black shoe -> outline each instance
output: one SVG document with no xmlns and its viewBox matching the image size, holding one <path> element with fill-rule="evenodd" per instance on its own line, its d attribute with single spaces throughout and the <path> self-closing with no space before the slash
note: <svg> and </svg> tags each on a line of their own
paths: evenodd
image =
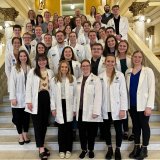
<svg viewBox="0 0 160 160">
<path fill-rule="evenodd" d="M 32 141 L 29 139 L 28 140 L 24 140 L 24 143 L 28 144 L 29 143 Z"/>
<path fill-rule="evenodd" d="M 122 136 L 123 140 L 128 140 L 128 134 L 127 133 L 123 133 L 123 138 Z"/>
<path fill-rule="evenodd" d="M 18 141 L 19 143 L 19 145 L 24 145 L 25 141 Z"/>
<path fill-rule="evenodd" d="M 46 148 L 44 148 L 44 150 L 47 156 L 50 156 L 50 151 Z"/>
<path fill-rule="evenodd" d="M 140 145 L 135 145 L 133 151 L 129 154 L 129 158 L 136 158 L 139 154 L 141 150 L 140 147 Z"/>
<path fill-rule="evenodd" d="M 134 139 L 134 134 L 131 134 L 128 139 L 128 141 L 133 141 Z"/>
<path fill-rule="evenodd" d="M 140 150 L 140 152 L 138 156 L 136 156 L 136 159 L 138 160 L 142 160 L 147 157 L 148 157 L 148 152 L 147 147 L 143 147 L 143 145 Z"/>
<path fill-rule="evenodd" d="M 115 160 L 121 160 L 121 155 L 120 148 L 116 148 L 115 151 Z"/>
<path fill-rule="evenodd" d="M 87 152 L 86 150 L 82 150 L 81 154 L 79 156 L 80 159 L 82 159 L 86 156 Z"/>
<path fill-rule="evenodd" d="M 113 153 L 113 148 L 112 147 L 108 147 L 108 149 L 107 153 L 105 157 L 105 159 L 110 160 L 108 159 L 112 159 Z"/>
<path fill-rule="evenodd" d="M 89 158 L 94 158 L 94 152 L 93 151 L 89 151 Z"/>
<path fill-rule="evenodd" d="M 41 160 L 47 160 L 48 158 L 47 154 L 45 153 L 47 152 L 41 152 L 43 153 L 39 153 L 39 156 Z"/>
</svg>

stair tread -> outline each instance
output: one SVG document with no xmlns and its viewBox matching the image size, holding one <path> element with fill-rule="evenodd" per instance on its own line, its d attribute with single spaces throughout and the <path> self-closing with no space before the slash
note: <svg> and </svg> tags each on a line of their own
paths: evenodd
<svg viewBox="0 0 160 160">
<path fill-rule="evenodd" d="M 28 150 L 26 151 L 22 151 L 17 153 L 17 151 L 9 151 L 9 153 L 8 155 L 8 151 L 0 151 L 0 155 L 1 159 L 23 159 L 28 160 L 39 159 L 38 155 L 38 151 L 37 150 L 31 151 L 32 150 Z M 51 160 L 56 159 L 56 160 L 60 159 L 59 156 L 59 155 L 58 151 L 53 151 L 52 147 L 51 149 L 50 147 L 51 156 L 50 154 L 49 160 Z M 101 151 L 95 151 L 95 159 L 104 159 L 104 158 L 106 151 L 107 150 L 103 150 Z M 156 152 L 158 151 L 149 151 L 148 157 L 145 159 L 158 159 L 159 157 L 159 153 Z M 72 152 L 72 157 L 71 155 L 70 159 L 79 159 L 78 156 L 80 154 L 81 150 L 77 150 Z M 130 151 L 123 151 L 121 152 L 122 154 L 122 158 L 124 159 L 128 159 L 128 155 Z M 84 159 L 87 159 L 87 155 L 86 158 Z"/>
<path fill-rule="evenodd" d="M 12 135 L 8 136 L 0 136 L 0 140 L 1 144 L 16 143 L 17 145 L 18 141 L 18 135 Z M 58 138 L 56 134 L 56 136 L 51 135 L 47 135 L 46 138 L 45 142 L 46 140 L 47 144 L 49 141 L 49 143 L 53 143 L 57 142 L 56 143 L 58 142 Z M 159 143 L 160 143 L 160 135 L 156 135 L 152 136 L 152 134 L 150 138 L 150 143 L 156 143 L 154 142 Z M 105 143 L 105 140 L 100 140 L 99 137 L 96 137 L 96 142 L 99 143 Z M 31 143 L 35 143 L 35 140 L 34 135 L 30 135 L 32 136 L 29 136 L 31 140 Z M 75 143 L 79 143 L 79 136 L 77 136 L 76 139 Z M 126 141 L 126 140 L 122 142 L 124 143 L 131 143 L 131 144 L 134 142 Z M 112 136 L 113 142 L 115 142 L 115 136 Z"/>
</svg>

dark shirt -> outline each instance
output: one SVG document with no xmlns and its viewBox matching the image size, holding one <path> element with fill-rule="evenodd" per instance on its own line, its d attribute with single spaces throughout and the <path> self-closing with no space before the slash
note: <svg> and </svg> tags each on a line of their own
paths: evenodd
<svg viewBox="0 0 160 160">
<path fill-rule="evenodd" d="M 107 25 L 108 21 L 113 18 L 113 14 L 111 13 L 107 14 L 109 15 L 107 17 L 105 12 L 102 16 L 102 18 L 101 22 Z"/>
<path fill-rule="evenodd" d="M 98 68 L 101 57 L 99 58 L 95 61 L 94 61 L 92 57 L 91 61 L 91 70 L 94 75 L 98 75 Z"/>
<path fill-rule="evenodd" d="M 126 61 L 126 59 L 120 59 L 121 71 L 125 76 L 125 73 L 127 69 L 128 69 Z"/>
<path fill-rule="evenodd" d="M 73 71 L 72 60 L 68 61 L 70 66 L 72 76 L 73 75 L 74 75 Z"/>
<path fill-rule="evenodd" d="M 25 47 L 27 48 L 29 55 L 31 50 L 31 45 L 25 45 Z"/>
<path fill-rule="evenodd" d="M 80 99 L 80 103 L 79 110 L 83 110 L 83 99 L 84 91 L 85 83 L 88 77 L 89 76 L 85 77 L 83 75 L 82 85 L 81 83 L 81 88 Z"/>
<path fill-rule="evenodd" d="M 115 29 L 117 35 L 119 35 L 119 28 L 120 16 L 118 16 L 117 20 L 114 16 Z"/>
<path fill-rule="evenodd" d="M 135 74 L 135 76 L 132 72 L 131 74 L 130 81 L 130 106 L 132 107 L 136 107 L 137 105 L 137 92 L 139 80 L 140 75 L 141 71 L 140 69 L 140 71 Z"/>
</svg>

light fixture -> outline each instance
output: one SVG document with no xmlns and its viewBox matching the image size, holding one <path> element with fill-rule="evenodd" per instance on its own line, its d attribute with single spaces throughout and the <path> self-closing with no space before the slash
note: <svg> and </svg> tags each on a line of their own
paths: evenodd
<svg viewBox="0 0 160 160">
<path fill-rule="evenodd" d="M 146 41 L 149 41 L 149 37 L 146 37 Z"/>
<path fill-rule="evenodd" d="M 75 5 L 73 4 L 72 3 L 70 7 L 72 10 L 75 9 Z"/>
<path fill-rule="evenodd" d="M 3 26 L 0 26 L 0 30 L 3 30 Z"/>
<path fill-rule="evenodd" d="M 151 22 L 151 19 L 149 18 L 147 18 L 146 22 L 149 23 Z"/>
</svg>

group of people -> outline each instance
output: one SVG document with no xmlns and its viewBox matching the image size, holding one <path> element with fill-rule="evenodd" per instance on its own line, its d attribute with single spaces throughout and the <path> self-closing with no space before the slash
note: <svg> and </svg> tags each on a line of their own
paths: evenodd
<svg viewBox="0 0 160 160">
<path fill-rule="evenodd" d="M 21 38 L 21 25 L 13 25 L 13 37 L 7 41 L 6 47 L 5 70 L 8 80 L 8 90 L 11 103 L 13 119 L 12 120 L 16 127 L 19 135 L 19 144 L 23 145 L 30 142 L 28 134 L 29 125 L 31 116 L 34 130 L 36 145 L 39 150 L 39 157 L 43 160 L 47 160 L 50 155 L 50 151 L 45 147 L 45 138 L 51 113 L 58 125 L 58 133 L 59 155 L 61 159 L 71 157 L 73 141 L 73 132 L 76 128 L 76 122 L 79 132 L 79 137 L 82 151 L 79 156 L 81 160 L 88 154 L 89 158 L 94 158 L 94 145 L 98 130 L 104 139 L 108 148 L 105 159 L 112 159 L 113 153 L 111 130 L 111 126 L 113 123 L 116 134 L 115 160 L 122 160 L 120 148 L 122 143 L 122 139 L 134 139 L 134 150 L 129 154 L 129 158 L 143 159 L 148 156 L 147 147 L 149 143 L 150 135 L 149 118 L 154 107 L 155 89 L 155 81 L 154 74 L 151 68 L 145 67 L 143 51 L 135 51 L 131 57 L 128 53 L 129 45 L 127 41 L 128 21 L 126 17 L 120 16 L 120 10 L 118 5 L 113 6 L 111 11 L 109 5 L 105 5 L 104 8 L 105 13 L 102 15 L 96 12 L 96 8 L 92 5 L 90 15 L 86 16 L 82 15 L 79 9 L 75 9 L 75 16 L 71 20 L 69 16 L 58 16 L 56 12 L 53 17 L 53 21 L 50 21 L 51 15 L 49 11 L 44 12 L 44 18 L 39 14 L 35 20 L 35 13 L 32 9 L 28 13 L 28 19 L 26 23 L 26 31 Z M 133 126 L 131 135 L 129 138 L 128 119 L 128 113 L 129 111 Z M 142 143 L 140 140 L 142 131 Z"/>
</svg>

